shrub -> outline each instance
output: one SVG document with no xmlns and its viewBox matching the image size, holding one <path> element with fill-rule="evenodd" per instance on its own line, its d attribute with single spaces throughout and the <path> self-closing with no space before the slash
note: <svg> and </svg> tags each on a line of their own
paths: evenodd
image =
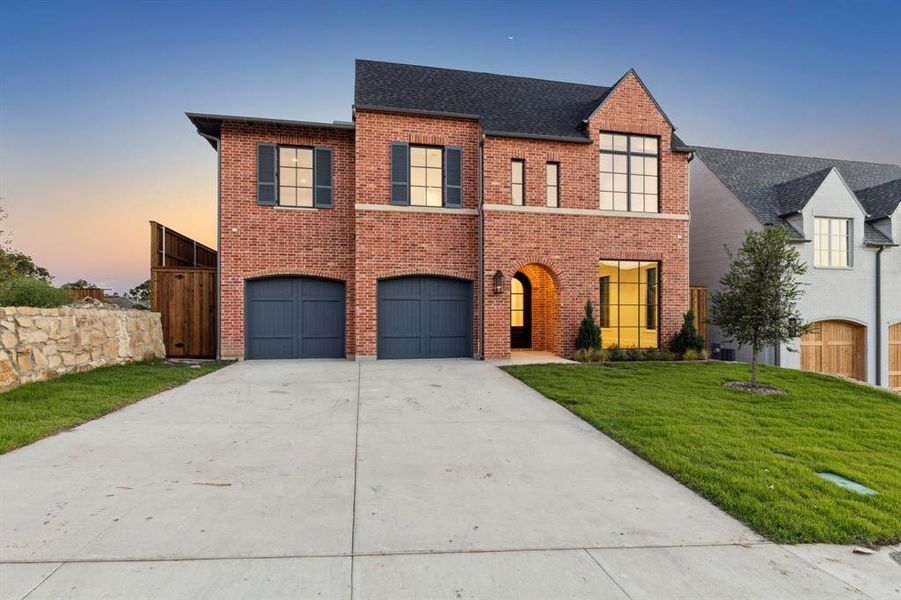
<svg viewBox="0 0 901 600">
<path fill-rule="evenodd" d="M 700 352 L 694 349 L 686 349 L 682 356 L 683 360 L 690 361 L 694 361 L 699 360 L 701 356 Z"/>
<path fill-rule="evenodd" d="M 669 345 L 669 350 L 679 355 L 684 355 L 687 350 L 692 350 L 699 352 L 705 348 L 705 341 L 703 337 L 699 335 L 693 324 L 693 313 L 690 309 L 684 316 L 682 328 L 672 338 Z"/>
<path fill-rule="evenodd" d="M 630 361 L 641 361 L 646 359 L 645 353 L 641 350 L 637 348 L 628 348 L 625 352 L 625 360 Z"/>
<path fill-rule="evenodd" d="M 621 347 L 615 345 L 607 349 L 608 355 L 610 361 L 621 361 L 625 359 L 625 353 Z"/>
<path fill-rule="evenodd" d="M 662 361 L 675 361 L 679 357 L 675 353 L 666 351 L 661 351 L 657 353 L 657 360 Z"/>
<path fill-rule="evenodd" d="M 57 288 L 42 280 L 29 277 L 14 277 L 0 284 L 0 306 L 56 307 L 72 302 L 73 296 L 71 290 Z"/>
<path fill-rule="evenodd" d="M 594 362 L 605 362 L 609 361 L 609 352 L 605 349 L 600 348 L 596 348 L 591 351 L 590 355 L 590 359 Z"/>
<path fill-rule="evenodd" d="M 601 344 L 600 330 L 593 318 L 593 309 L 590 299 L 585 306 L 585 315 L 580 323 L 576 341 L 576 348 L 581 349 L 590 349 L 599 348 Z"/>
<path fill-rule="evenodd" d="M 573 358 L 577 361 L 580 362 L 590 362 L 590 351 L 584 348 L 580 348 L 575 351 Z"/>
</svg>

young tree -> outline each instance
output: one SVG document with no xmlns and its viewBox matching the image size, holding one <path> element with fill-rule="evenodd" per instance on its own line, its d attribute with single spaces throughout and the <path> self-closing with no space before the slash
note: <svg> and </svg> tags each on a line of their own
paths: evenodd
<svg viewBox="0 0 901 600">
<path fill-rule="evenodd" d="M 744 240 L 736 255 L 726 248 L 730 261 L 730 269 L 720 280 L 720 290 L 712 294 L 708 321 L 719 327 L 726 338 L 734 340 L 738 345 L 750 345 L 752 350 L 751 384 L 757 385 L 757 369 L 759 352 L 766 347 L 788 342 L 810 330 L 810 325 L 803 323 L 796 303 L 803 294 L 802 283 L 797 279 L 806 272 L 806 265 L 801 261 L 797 249 L 789 243 L 789 230 L 783 226 L 771 226 L 759 231 L 748 231 Z"/>
<path fill-rule="evenodd" d="M 126 293 L 126 297 L 135 302 L 149 307 L 150 303 L 150 294 L 151 290 L 150 285 L 150 280 L 147 280 L 142 283 L 132 288 Z"/>
<path fill-rule="evenodd" d="M 669 351 L 681 356 L 685 354 L 686 350 L 694 350 L 701 353 L 705 348 L 705 340 L 697 331 L 694 325 L 694 316 L 693 311 L 689 310 L 684 316 L 682 328 L 672 338 L 669 345 Z"/>
<path fill-rule="evenodd" d="M 593 317 L 593 308 L 590 299 L 585 306 L 585 315 L 580 323 L 576 341 L 576 348 L 590 350 L 600 348 L 601 344 L 600 331 Z"/>
</svg>

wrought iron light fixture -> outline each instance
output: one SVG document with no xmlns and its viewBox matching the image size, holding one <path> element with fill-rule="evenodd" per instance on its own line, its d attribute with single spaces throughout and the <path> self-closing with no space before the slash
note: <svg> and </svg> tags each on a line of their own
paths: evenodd
<svg viewBox="0 0 901 600">
<path fill-rule="evenodd" d="M 499 270 L 497 270 L 494 275 L 493 279 L 494 287 L 494 293 L 499 294 L 503 293 L 504 283 L 504 277 L 503 273 Z"/>
</svg>

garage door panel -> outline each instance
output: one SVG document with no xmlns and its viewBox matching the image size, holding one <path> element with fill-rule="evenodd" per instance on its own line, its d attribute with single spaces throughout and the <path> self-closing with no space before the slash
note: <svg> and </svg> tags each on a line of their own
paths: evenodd
<svg viewBox="0 0 901 600">
<path fill-rule="evenodd" d="M 428 335 L 432 337 L 437 336 L 451 336 L 466 337 L 469 327 L 468 322 L 460 319 L 459 315 L 468 311 L 469 302 L 463 300 L 434 300 L 430 302 Z"/>
<path fill-rule="evenodd" d="M 255 338 L 291 337 L 290 331 L 293 326 L 293 303 L 289 300 L 255 300 L 251 302 L 251 315 L 248 321 L 250 335 Z"/>
<path fill-rule="evenodd" d="M 305 299 L 301 305 L 303 325 L 302 338 L 309 338 L 338 337 L 343 335 L 344 309 L 343 303 L 333 300 L 313 300 Z"/>
<path fill-rule="evenodd" d="M 262 280 L 253 280 L 252 285 L 248 285 L 248 296 L 252 299 L 291 299 L 293 295 L 293 282 L 289 279 L 262 279 Z"/>
<path fill-rule="evenodd" d="M 277 277 L 247 281 L 246 286 L 247 302 L 246 357 L 250 359 L 291 358 L 339 358 L 345 356 L 345 283 L 321 279 L 298 277 Z"/>
<path fill-rule="evenodd" d="M 425 276 L 413 276 L 379 281 L 378 286 L 378 357 L 383 358 L 428 358 L 467 357 L 472 355 L 472 282 L 448 278 Z"/>
</svg>

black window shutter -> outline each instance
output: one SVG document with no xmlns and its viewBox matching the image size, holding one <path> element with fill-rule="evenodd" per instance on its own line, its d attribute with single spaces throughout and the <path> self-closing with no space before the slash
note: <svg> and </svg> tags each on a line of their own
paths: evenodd
<svg viewBox="0 0 901 600">
<path fill-rule="evenodd" d="M 391 204 L 405 205 L 409 205 L 409 148 L 408 144 L 400 142 L 392 142 L 391 147 L 391 193 L 390 200 Z"/>
<path fill-rule="evenodd" d="M 277 158 L 277 148 L 276 144 L 260 143 L 257 146 L 257 203 L 261 205 L 276 205 L 276 180 Z"/>
<path fill-rule="evenodd" d="M 449 146 L 445 148 L 445 206 L 450 207 L 462 207 L 462 148 Z"/>
<path fill-rule="evenodd" d="M 314 206 L 318 208 L 332 208 L 332 149 L 324 147 L 316 147 L 314 151 Z"/>
</svg>

